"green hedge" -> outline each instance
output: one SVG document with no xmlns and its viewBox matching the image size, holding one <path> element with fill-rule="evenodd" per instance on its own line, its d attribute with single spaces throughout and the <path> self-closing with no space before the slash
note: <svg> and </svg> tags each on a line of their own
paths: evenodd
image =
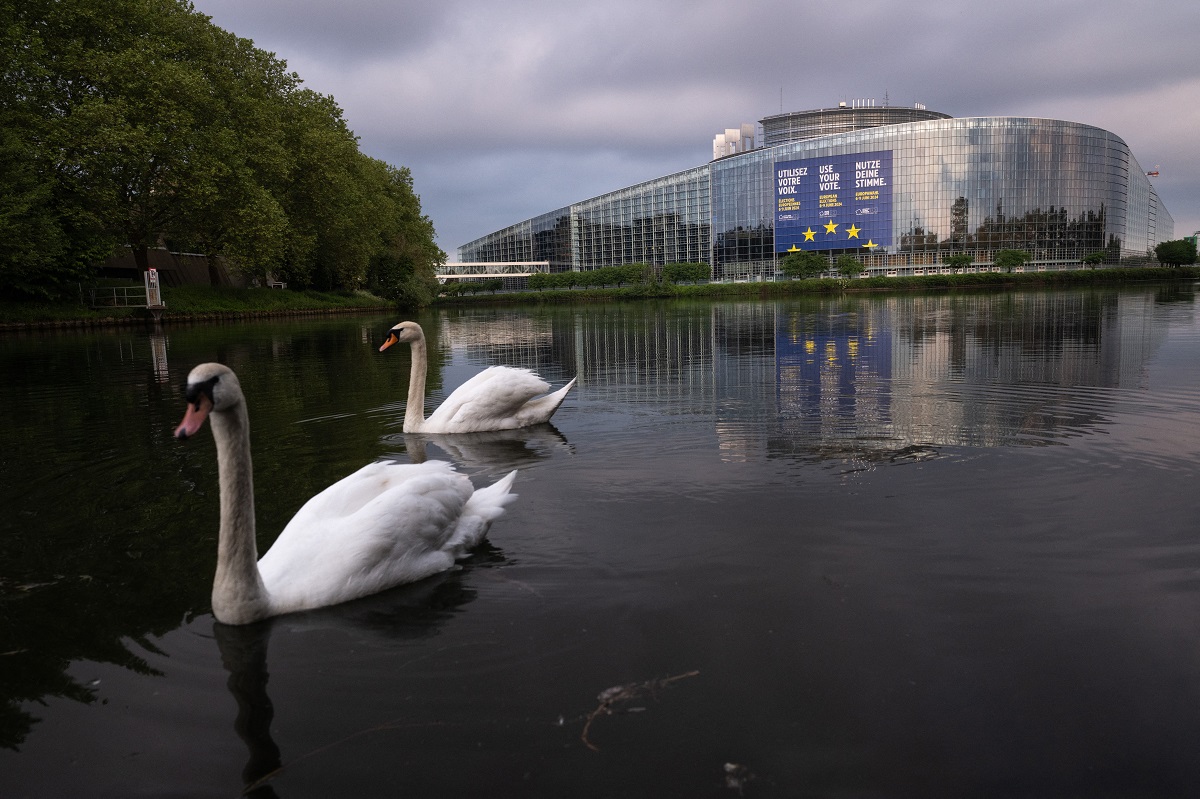
<svg viewBox="0 0 1200 799">
<path fill-rule="evenodd" d="M 525 292 L 511 292 L 502 295 L 451 299 L 442 297 L 439 302 L 561 303 L 673 297 L 778 297 L 809 294 L 826 294 L 867 291 L 949 290 L 954 289 L 1051 286 L 1200 279 L 1200 267 L 1142 267 L 1018 273 L 981 273 L 895 277 L 831 278 L 689 285 L 642 283 L 616 288 L 533 288 Z M 543 277 L 553 278 L 562 275 L 588 275 L 584 273 L 557 273 Z"/>
</svg>

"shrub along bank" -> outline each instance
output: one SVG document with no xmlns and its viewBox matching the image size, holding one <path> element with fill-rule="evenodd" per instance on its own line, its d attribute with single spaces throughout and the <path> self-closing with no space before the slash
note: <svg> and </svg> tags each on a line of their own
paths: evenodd
<svg viewBox="0 0 1200 799">
<path fill-rule="evenodd" d="M 461 293 L 439 297 L 438 304 L 481 303 L 562 303 L 651 298 L 686 297 L 690 298 L 713 297 L 781 297 L 811 294 L 971 289 L 1088 285 L 1135 282 L 1190 281 L 1200 279 L 1200 267 L 1137 267 L 1024 273 L 1001 273 L 945 274 L 921 276 L 848 278 L 818 278 L 759 282 L 682 284 L 646 281 L 598 287 L 594 285 L 578 288 L 554 288 L 471 296 Z"/>
<path fill-rule="evenodd" d="M 614 285 L 472 294 L 448 291 L 435 300 L 435 304 L 587 303 L 620 300 L 678 298 L 768 298 L 813 294 L 1046 287 L 1141 282 L 1194 281 L 1200 278 L 1200 267 L 1140 267 L 1036 273 L 986 273 L 893 277 L 804 279 L 769 282 L 680 284 L 645 280 Z M 251 288 L 247 289 L 190 286 L 162 289 L 166 307 L 161 314 L 162 322 L 216 318 L 237 318 L 398 310 L 405 307 L 365 292 L 326 292 Z M 61 303 L 0 303 L 0 328 L 126 324 L 139 324 L 150 318 L 150 312 L 140 307 L 90 308 L 81 300 Z"/>
</svg>

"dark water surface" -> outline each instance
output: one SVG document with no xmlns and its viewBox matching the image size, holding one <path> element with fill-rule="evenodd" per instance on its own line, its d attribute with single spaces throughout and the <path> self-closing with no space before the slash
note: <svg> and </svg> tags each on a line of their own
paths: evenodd
<svg viewBox="0 0 1200 799">
<path fill-rule="evenodd" d="M 0 335 L 0 794 L 6 797 L 193 797 L 278 796 L 783 797 L 816 796 L 1186 796 L 1200 786 L 1200 330 L 1194 286 L 992 294 L 426 312 L 420 318 L 432 342 L 431 405 L 487 363 L 532 366 L 555 385 L 578 373 L 579 384 L 550 426 L 500 435 L 416 438 L 400 432 L 410 354 L 375 351 L 394 319 L 386 316 Z M 448 458 L 482 486 L 518 467 L 517 500 L 463 569 L 357 602 L 243 628 L 213 625 L 208 598 L 216 555 L 217 485 L 212 436 L 174 442 L 187 370 L 210 359 L 236 369 L 250 404 L 261 551 L 308 496 L 374 458 Z"/>
</svg>

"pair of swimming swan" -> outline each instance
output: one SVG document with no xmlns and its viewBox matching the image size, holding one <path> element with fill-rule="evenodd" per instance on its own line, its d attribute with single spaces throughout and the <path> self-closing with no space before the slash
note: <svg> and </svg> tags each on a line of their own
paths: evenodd
<svg viewBox="0 0 1200 799">
<path fill-rule="evenodd" d="M 217 449 L 220 501 L 218 559 L 212 594 L 213 615 L 221 623 L 240 625 L 287 613 L 327 606 L 359 598 L 449 569 L 485 538 L 489 527 L 516 496 L 509 492 L 517 473 L 513 471 L 489 487 L 476 490 L 468 478 L 443 461 L 408 464 L 373 462 L 321 491 L 302 506 L 263 557 L 258 559 L 248 413 L 237 375 L 223 364 L 207 363 L 195 367 L 188 376 L 186 413 L 174 436 L 182 441 L 191 438 L 209 419 Z M 460 387 L 430 419 L 444 432 L 508 429 L 546 421 L 562 401 L 561 395 L 553 404 L 534 400 L 532 411 L 523 410 L 530 400 L 514 405 L 516 397 L 543 381 L 525 370 L 494 367 Z M 423 420 L 424 342 L 418 325 L 403 322 L 392 329 L 382 351 L 399 340 L 414 342 L 413 383 L 417 379 L 417 341 L 421 352 L 417 416 Z M 520 388 L 503 388 L 504 374 L 514 372 Z M 405 431 L 415 397 L 410 385 Z M 478 427 L 488 418 L 507 427 Z M 555 394 L 565 395 L 575 380 Z M 438 416 L 449 406 L 455 412 Z"/>
</svg>

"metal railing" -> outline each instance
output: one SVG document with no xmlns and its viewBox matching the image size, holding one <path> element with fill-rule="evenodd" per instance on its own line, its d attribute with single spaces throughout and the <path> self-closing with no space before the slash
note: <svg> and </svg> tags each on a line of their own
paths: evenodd
<svg viewBox="0 0 1200 799">
<path fill-rule="evenodd" d="M 147 293 L 144 287 L 99 287 L 88 289 L 88 303 L 90 308 L 119 307 L 147 307 Z"/>
<path fill-rule="evenodd" d="M 95 287 L 88 289 L 88 304 L 92 309 L 121 307 L 126 308 L 137 307 L 148 308 L 157 323 L 165 306 L 162 296 L 158 269 L 150 268 L 143 276 L 143 286 Z"/>
</svg>

